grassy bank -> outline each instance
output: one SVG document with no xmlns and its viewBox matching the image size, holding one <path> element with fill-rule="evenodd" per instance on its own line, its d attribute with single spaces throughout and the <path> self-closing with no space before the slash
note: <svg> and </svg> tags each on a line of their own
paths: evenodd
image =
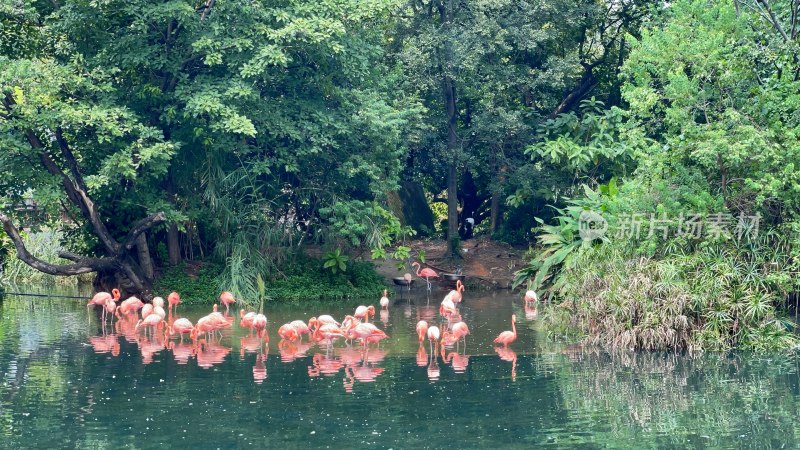
<svg viewBox="0 0 800 450">
<path fill-rule="evenodd" d="M 371 263 L 363 262 L 348 262 L 346 271 L 334 274 L 323 267 L 322 260 L 298 255 L 293 261 L 288 261 L 264 279 L 263 299 L 268 302 L 332 301 L 354 298 L 379 298 L 381 292 L 386 286 L 383 279 L 375 270 Z M 189 304 L 209 304 L 217 301 L 219 294 L 226 287 L 220 285 L 219 279 L 224 267 L 214 264 L 205 264 L 196 268 L 191 268 L 184 265 L 167 270 L 155 283 L 156 293 L 163 294 L 174 290 L 181 293 L 182 299 Z M 248 303 L 255 304 L 260 299 L 243 299 Z"/>
</svg>

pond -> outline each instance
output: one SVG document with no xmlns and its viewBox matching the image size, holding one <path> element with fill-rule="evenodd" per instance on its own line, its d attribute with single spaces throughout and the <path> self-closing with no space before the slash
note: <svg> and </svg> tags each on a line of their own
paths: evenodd
<svg viewBox="0 0 800 450">
<path fill-rule="evenodd" d="M 658 353 L 624 353 L 615 356 L 551 344 L 526 313 L 520 295 L 466 292 L 459 312 L 471 331 L 459 352 L 449 349 L 432 359 L 426 344 L 421 351 L 413 328 L 419 319 L 439 322 L 438 305 L 444 292 L 434 292 L 429 304 L 423 291 L 394 296 L 387 315 L 376 314 L 375 321 L 391 337 L 363 352 L 340 341 L 331 349 L 317 345 L 280 343 L 276 330 L 284 322 L 326 313 L 340 319 L 362 301 L 308 306 L 266 305 L 270 343 L 264 352 L 237 325 L 198 352 L 174 339 L 172 344 L 134 334 L 123 326 L 103 329 L 95 314 L 87 314 L 84 299 L 7 297 L 0 305 L 0 448 L 156 448 L 165 445 L 186 448 L 274 447 L 305 448 L 528 448 L 535 446 L 559 448 L 631 448 L 682 447 L 705 448 L 790 448 L 798 446 L 800 387 L 797 356 L 790 354 L 709 353 L 699 356 Z M 510 329 L 511 313 L 517 313 L 519 335 L 508 351 L 495 349 L 491 340 L 501 331 Z M 177 314 L 195 321 L 210 308 L 180 306 Z"/>
</svg>

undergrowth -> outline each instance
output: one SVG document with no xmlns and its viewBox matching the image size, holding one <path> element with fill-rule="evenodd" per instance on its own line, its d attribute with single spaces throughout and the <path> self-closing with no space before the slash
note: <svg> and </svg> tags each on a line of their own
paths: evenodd
<svg viewBox="0 0 800 450">
<path fill-rule="evenodd" d="M 371 263 L 348 261 L 345 271 L 340 271 L 335 274 L 323 268 L 323 261 L 305 256 L 297 256 L 284 261 L 278 269 L 264 277 L 264 297 L 267 302 L 287 302 L 328 301 L 379 296 L 382 290 L 386 288 L 383 278 L 377 273 Z M 218 301 L 219 293 L 228 288 L 220 284 L 224 268 L 218 264 L 205 264 L 194 274 L 190 274 L 187 266 L 183 265 L 169 269 L 153 284 L 157 295 L 166 296 L 173 290 L 180 293 L 182 301 L 188 304 L 209 304 Z M 258 299 L 240 298 L 243 302 L 254 306 Z"/>
</svg>

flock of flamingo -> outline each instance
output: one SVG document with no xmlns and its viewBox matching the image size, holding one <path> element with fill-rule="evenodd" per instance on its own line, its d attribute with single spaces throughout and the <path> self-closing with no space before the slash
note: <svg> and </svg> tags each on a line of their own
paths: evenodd
<svg viewBox="0 0 800 450">
<path fill-rule="evenodd" d="M 223 314 L 215 303 L 212 312 L 192 323 L 189 319 L 177 316 L 177 307 L 182 302 L 177 291 L 167 296 L 167 311 L 163 297 L 155 297 L 150 304 L 133 296 L 119 303 L 120 291 L 114 288 L 111 293 L 99 292 L 87 303 L 87 310 L 93 306 L 102 308 L 103 335 L 90 337 L 90 343 L 96 352 L 119 355 L 120 349 L 117 333 L 124 336 L 127 341 L 138 344 L 145 364 L 152 362 L 154 355 L 164 349 L 171 350 L 178 364 L 185 364 L 194 356 L 199 367 L 206 368 L 222 363 L 232 349 L 222 345 L 223 330 L 234 327 L 235 320 L 229 309 L 237 301 L 229 291 L 222 292 L 218 300 L 226 308 Z M 356 380 L 364 382 L 374 381 L 384 368 L 376 367 L 387 354 L 378 344 L 389 336 L 369 320 L 375 316 L 375 306 L 357 306 L 352 315 L 346 315 L 340 322 L 326 314 L 309 318 L 307 322 L 299 319 L 281 325 L 277 331 L 280 341 L 278 345 L 282 361 L 289 362 L 305 356 L 311 347 L 319 344 L 326 352 L 313 354 L 308 376 L 331 376 L 344 369 L 345 389 L 350 393 Z M 438 379 L 440 372 L 438 364 L 439 354 L 443 362 L 451 365 L 456 373 L 464 373 L 470 357 L 466 355 L 466 338 L 470 333 L 469 326 L 462 320 L 458 306 L 462 300 L 465 287 L 459 280 L 454 288 L 443 298 L 438 310 L 441 320 L 437 326 L 420 319 L 415 327 L 419 346 L 416 357 L 417 365 L 427 368 L 429 378 Z M 257 354 L 253 375 L 255 383 L 262 383 L 267 375 L 265 363 L 269 340 L 267 316 L 240 308 L 238 326 L 250 332 L 240 338 L 240 356 L 250 351 Z M 516 353 L 508 346 L 517 339 L 516 314 L 511 314 L 511 331 L 503 331 L 494 340 L 494 349 L 501 359 L 512 363 L 512 380 L 516 378 Z M 526 318 L 535 318 L 537 298 L 535 292 L 527 291 L 524 297 Z M 382 321 L 388 323 L 389 298 L 385 289 L 379 301 Z M 115 333 L 107 334 L 105 326 L 110 321 Z M 344 347 L 335 347 L 334 342 L 341 339 L 347 343 Z M 459 351 L 463 342 L 464 354 Z"/>
</svg>

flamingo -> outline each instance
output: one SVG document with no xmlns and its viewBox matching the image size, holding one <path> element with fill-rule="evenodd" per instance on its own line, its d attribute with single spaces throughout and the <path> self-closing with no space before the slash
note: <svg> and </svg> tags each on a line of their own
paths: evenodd
<svg viewBox="0 0 800 450">
<path fill-rule="evenodd" d="M 252 322 L 252 328 L 256 333 L 259 338 L 265 338 L 266 342 L 268 342 L 269 338 L 266 331 L 267 321 L 266 315 L 258 313 L 255 317 Z"/>
<path fill-rule="evenodd" d="M 375 309 L 373 305 L 367 306 L 360 305 L 355 309 L 354 317 L 360 321 L 368 322 L 370 316 L 374 317 L 375 313 Z"/>
<path fill-rule="evenodd" d="M 223 291 L 220 295 L 220 302 L 226 306 L 226 314 L 228 313 L 230 304 L 235 303 L 236 301 L 232 293 L 228 291 Z"/>
<path fill-rule="evenodd" d="M 128 314 L 135 313 L 145 305 L 141 300 L 134 296 L 132 296 L 121 303 L 116 310 L 116 315 L 118 319 L 122 319 L 121 318 L 120 314 Z"/>
<path fill-rule="evenodd" d="M 317 317 L 316 318 L 320 325 L 321 324 L 330 324 L 335 325 L 338 327 L 342 325 L 331 316 L 329 315 L 321 315 Z"/>
<path fill-rule="evenodd" d="M 384 288 L 383 295 L 380 300 L 380 305 L 382 309 L 388 309 L 389 303 L 390 302 L 388 296 L 387 297 L 388 291 Z"/>
<path fill-rule="evenodd" d="M 289 323 L 287 323 L 278 328 L 278 333 L 281 338 L 293 342 L 299 339 L 299 335 L 296 328 Z"/>
<path fill-rule="evenodd" d="M 412 263 L 412 267 L 417 266 L 416 277 L 422 277 L 426 279 L 427 287 L 428 291 L 431 291 L 432 285 L 431 287 L 430 278 L 438 278 L 438 273 L 433 270 L 429 268 L 425 268 L 420 271 L 420 264 L 421 263 L 417 262 Z"/>
<path fill-rule="evenodd" d="M 116 305 L 113 300 L 114 299 L 108 299 L 104 307 L 104 314 L 105 316 L 103 320 L 103 324 L 105 325 L 105 318 L 110 316 L 111 318 L 111 322 L 112 326 L 113 324 L 114 313 L 116 309 Z"/>
<path fill-rule="evenodd" d="M 463 339 L 466 346 L 465 336 L 470 332 L 467 324 L 462 321 L 459 321 L 452 325 L 451 333 L 450 331 L 449 335 L 449 339 L 450 345 L 459 341 Z M 449 333 L 445 333 L 446 337 Z M 443 337 L 443 341 L 445 340 Z"/>
<path fill-rule="evenodd" d="M 310 334 L 311 332 L 310 327 L 306 323 L 301 320 L 295 320 L 289 323 L 289 324 L 296 329 L 299 338 L 302 342 L 302 336 L 305 334 Z"/>
<path fill-rule="evenodd" d="M 427 330 L 427 337 L 429 341 L 430 346 L 432 355 L 437 355 L 439 346 L 440 331 L 437 326 L 430 326 Z M 434 352 L 433 346 L 434 342 L 436 345 L 436 352 Z"/>
<path fill-rule="evenodd" d="M 158 297 L 158 296 L 153 298 L 151 303 L 152 303 L 154 307 L 159 307 L 163 308 L 164 304 L 164 300 L 162 297 Z"/>
<path fill-rule="evenodd" d="M 344 334 L 338 326 L 331 324 L 324 324 L 315 330 L 315 339 L 320 340 L 325 339 L 328 341 L 329 347 L 332 345 L 333 340 L 339 337 L 344 337 Z"/>
<path fill-rule="evenodd" d="M 378 342 L 389 337 L 383 331 L 377 328 L 374 324 L 366 323 L 360 323 L 350 330 L 349 331 L 347 337 L 351 339 L 360 339 L 362 343 L 362 347 L 366 346 L 368 340 L 371 342 Z"/>
<path fill-rule="evenodd" d="M 454 316 L 458 313 L 455 305 L 452 299 L 445 297 L 441 304 L 439 309 L 440 315 L 447 317 Z"/>
<path fill-rule="evenodd" d="M 183 335 L 192 333 L 194 329 L 192 322 L 188 319 L 184 318 L 179 318 L 166 328 L 165 333 L 165 338 L 169 338 L 177 332 L 179 334 L 181 342 L 183 342 Z"/>
<path fill-rule="evenodd" d="M 120 291 L 114 287 L 111 294 L 107 292 L 98 292 L 91 298 L 87 304 L 87 313 L 88 315 L 89 308 L 94 305 L 99 305 L 105 307 L 107 306 L 109 301 L 113 303 L 119 300 L 120 296 Z M 103 311 L 103 320 L 105 323 L 106 308 Z"/>
<path fill-rule="evenodd" d="M 403 277 L 406 282 L 407 287 L 408 285 L 408 287 L 409 292 L 411 288 L 412 276 L 410 273 L 405 273 Z"/>
<path fill-rule="evenodd" d="M 143 319 L 152 314 L 154 309 L 153 305 L 151 304 L 145 304 L 141 309 L 142 320 Z"/>
<path fill-rule="evenodd" d="M 428 324 L 425 320 L 421 320 L 417 323 L 416 328 L 416 330 L 417 334 L 420 345 L 421 347 L 424 340 L 428 331 Z"/>
<path fill-rule="evenodd" d="M 255 311 L 246 313 L 245 309 L 239 309 L 240 319 L 240 327 L 250 329 L 252 334 L 253 328 L 253 321 L 256 315 Z"/>
<path fill-rule="evenodd" d="M 169 307 L 169 311 L 176 314 L 177 306 L 181 303 L 181 299 L 179 294 L 177 292 L 173 291 L 173 292 L 169 294 L 168 299 L 167 299 Z M 174 312 L 173 310 L 174 307 Z"/>
<path fill-rule="evenodd" d="M 157 329 L 160 329 L 163 323 L 163 319 L 159 316 L 155 314 L 150 314 L 145 318 L 138 321 L 135 327 L 135 330 L 138 331 L 140 327 L 143 328 L 151 328 L 151 333 Z M 147 330 L 144 331 L 147 332 Z"/>
<path fill-rule="evenodd" d="M 516 315 L 512 313 L 511 321 L 512 327 L 512 331 L 504 331 L 495 338 L 493 342 L 496 343 L 503 344 L 506 348 L 510 344 L 516 340 L 517 336 L 516 327 L 515 328 Z"/>
<path fill-rule="evenodd" d="M 465 289 L 465 288 L 461 281 L 457 280 L 455 289 L 449 292 L 446 298 L 450 298 L 454 303 L 460 303 L 462 299 L 462 293 Z"/>
<path fill-rule="evenodd" d="M 190 335 L 193 340 L 196 340 L 199 334 L 204 333 L 208 338 L 208 334 L 213 332 L 217 329 L 217 325 L 211 315 L 207 315 L 200 318 L 194 328 Z"/>
<path fill-rule="evenodd" d="M 534 290 L 529 290 L 525 293 L 524 300 L 526 303 L 530 302 L 534 302 L 538 301 L 538 297 Z"/>
</svg>

